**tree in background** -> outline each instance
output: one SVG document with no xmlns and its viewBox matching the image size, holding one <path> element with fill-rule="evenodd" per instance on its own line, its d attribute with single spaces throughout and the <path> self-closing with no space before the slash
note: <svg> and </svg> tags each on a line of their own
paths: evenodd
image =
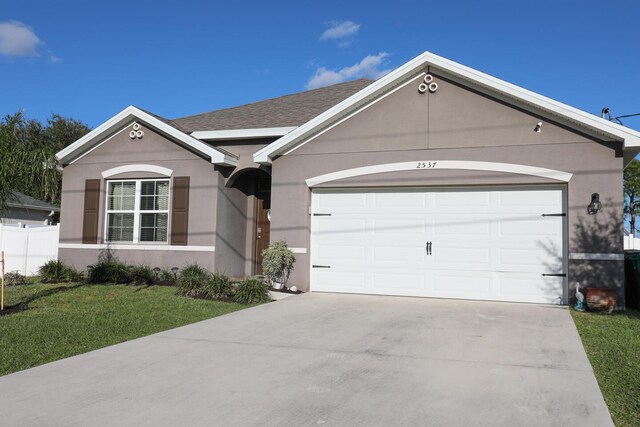
<svg viewBox="0 0 640 427">
<path fill-rule="evenodd" d="M 633 159 L 623 171 L 624 184 L 623 182 L 625 200 L 624 209 L 624 213 L 630 217 L 630 233 L 635 234 L 636 230 L 636 216 L 640 214 L 640 161 L 636 159 Z"/>
<path fill-rule="evenodd" d="M 8 115 L 0 121 L 0 212 L 5 209 L 13 191 L 18 191 L 38 199 L 59 204 L 61 188 L 61 175 L 55 155 L 59 151 L 83 136 L 90 130 L 85 124 L 77 120 L 56 115 L 52 115 L 45 124 L 33 119 L 28 119 L 20 112 L 13 115 Z"/>
</svg>

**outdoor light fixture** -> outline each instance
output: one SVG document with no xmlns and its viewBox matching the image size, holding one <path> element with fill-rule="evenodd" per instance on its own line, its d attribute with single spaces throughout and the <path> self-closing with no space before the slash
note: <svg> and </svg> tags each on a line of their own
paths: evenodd
<svg viewBox="0 0 640 427">
<path fill-rule="evenodd" d="M 541 132 L 542 124 L 542 122 L 538 122 L 535 127 L 534 130 L 534 132 L 539 133 Z"/>
<path fill-rule="evenodd" d="M 600 209 L 601 211 L 602 205 L 599 199 L 599 194 L 594 192 L 591 196 L 591 203 L 587 206 L 587 211 L 589 215 L 593 215 L 597 214 Z"/>
</svg>

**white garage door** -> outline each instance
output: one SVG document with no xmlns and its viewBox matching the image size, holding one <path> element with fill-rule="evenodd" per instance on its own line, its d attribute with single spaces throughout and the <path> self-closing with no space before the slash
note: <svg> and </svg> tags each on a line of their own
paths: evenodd
<svg viewBox="0 0 640 427">
<path fill-rule="evenodd" d="M 564 190 L 556 188 L 500 189 L 357 191 L 314 191 L 312 199 L 311 252 L 311 290 L 318 291 L 453 298 L 544 303 L 563 303 L 565 286 L 564 231 L 566 221 Z"/>
</svg>

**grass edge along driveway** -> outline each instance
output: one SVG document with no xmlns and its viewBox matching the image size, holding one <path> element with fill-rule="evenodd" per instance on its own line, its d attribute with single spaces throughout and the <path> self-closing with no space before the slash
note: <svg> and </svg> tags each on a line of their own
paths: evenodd
<svg viewBox="0 0 640 427">
<path fill-rule="evenodd" d="M 195 299 L 177 296 L 175 287 L 118 285 L 87 285 L 73 283 L 69 284 L 35 284 L 9 287 L 5 289 L 5 308 L 28 301 L 28 309 L 0 317 L 0 376 L 97 349 L 236 311 L 250 306 L 234 303 Z"/>
<path fill-rule="evenodd" d="M 615 424 L 619 427 L 640 426 L 640 311 L 630 310 L 623 312 L 611 314 L 602 313 L 580 312 L 570 309 L 571 313 L 579 333 L 603 395 Z"/>
</svg>

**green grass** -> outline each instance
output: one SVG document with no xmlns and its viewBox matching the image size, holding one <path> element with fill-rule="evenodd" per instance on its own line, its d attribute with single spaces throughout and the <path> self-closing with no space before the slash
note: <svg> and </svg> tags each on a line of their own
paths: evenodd
<svg viewBox="0 0 640 427">
<path fill-rule="evenodd" d="M 640 426 L 640 311 L 629 310 L 623 313 L 611 314 L 585 313 L 570 310 L 604 397 L 616 426 Z"/>
<path fill-rule="evenodd" d="M 0 376 L 49 362 L 143 336 L 236 311 L 248 307 L 241 304 L 195 299 L 177 296 L 175 287 L 110 285 L 84 285 L 72 284 L 37 284 L 5 288 L 5 308 L 31 299 L 28 310 L 0 317 Z"/>
</svg>

